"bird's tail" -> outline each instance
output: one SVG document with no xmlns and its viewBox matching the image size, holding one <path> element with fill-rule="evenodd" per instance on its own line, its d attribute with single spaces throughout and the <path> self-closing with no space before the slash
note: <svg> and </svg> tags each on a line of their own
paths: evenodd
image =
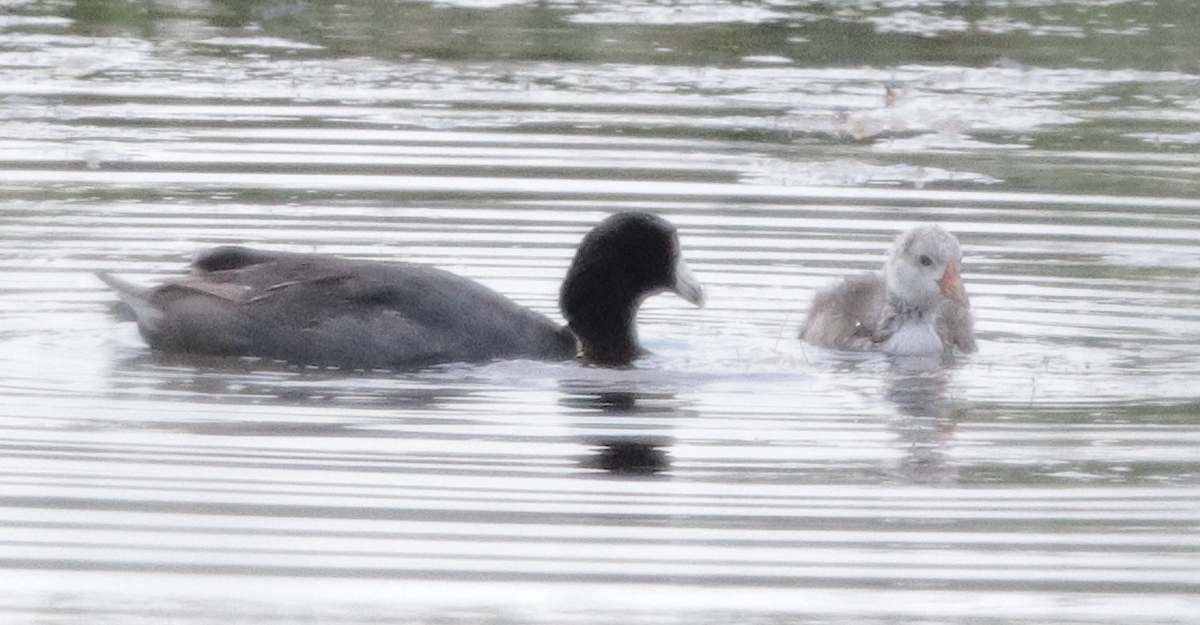
<svg viewBox="0 0 1200 625">
<path fill-rule="evenodd" d="M 154 328 L 162 318 L 162 311 L 151 302 L 149 296 L 152 290 L 151 288 L 142 286 L 103 272 L 94 272 L 97 277 L 116 292 L 121 301 L 129 308 L 139 325 L 145 328 Z"/>
</svg>

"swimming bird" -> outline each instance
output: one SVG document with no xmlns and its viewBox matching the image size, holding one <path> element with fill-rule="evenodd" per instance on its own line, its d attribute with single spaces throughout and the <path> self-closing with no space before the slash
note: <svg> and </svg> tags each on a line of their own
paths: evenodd
<svg viewBox="0 0 1200 625">
<path fill-rule="evenodd" d="M 564 360 L 579 357 L 585 361 L 605 365 L 626 365 L 645 353 L 638 342 L 635 324 L 637 310 L 647 296 L 670 290 L 699 307 L 704 303 L 704 291 L 682 258 L 676 228 L 663 218 L 644 213 L 621 213 L 606 218 L 583 238 L 560 290 L 560 307 L 568 327 L 561 327 L 547 318 L 474 281 L 434 267 L 414 263 L 358 260 L 319 254 L 276 252 L 227 245 L 202 252 L 193 261 L 191 275 L 146 288 L 104 273 L 97 274 L 133 310 L 141 334 L 153 349 L 173 353 L 261 357 L 295 364 L 360 369 L 414 369 L 441 363 L 511 359 Z"/>
<path fill-rule="evenodd" d="M 800 334 L 801 340 L 826 348 L 855 351 L 877 351 L 900 355 L 937 353 L 952 349 L 970 353 L 976 350 L 970 304 L 959 273 L 962 252 L 958 239 L 937 225 L 921 225 L 897 236 L 888 254 L 881 274 L 873 273 L 851 277 L 817 294 Z"/>
</svg>

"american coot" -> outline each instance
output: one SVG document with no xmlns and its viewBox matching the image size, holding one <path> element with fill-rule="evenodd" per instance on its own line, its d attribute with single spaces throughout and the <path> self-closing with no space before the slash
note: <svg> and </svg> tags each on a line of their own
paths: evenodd
<svg viewBox="0 0 1200 625">
<path fill-rule="evenodd" d="M 922 224 L 896 237 L 885 263 L 883 274 L 866 274 L 849 278 L 817 294 L 800 335 L 802 340 L 825 348 L 860 351 L 880 351 L 892 354 L 928 354 L 956 348 L 964 352 L 976 351 L 969 301 L 959 274 L 962 252 L 958 240 L 939 226 Z"/>
<path fill-rule="evenodd" d="M 412 369 L 439 363 L 484 361 L 509 358 L 560 360 L 576 357 L 606 365 L 626 365 L 641 354 L 634 325 L 638 306 L 649 295 L 669 290 L 702 307 L 703 290 L 683 260 L 675 228 L 663 218 L 641 213 L 622 213 L 607 218 L 583 238 L 561 289 L 560 306 L 569 328 L 565 328 L 474 281 L 429 266 L 399 262 L 362 261 L 324 255 L 254 250 L 240 247 L 219 247 L 200 254 L 193 263 L 192 275 L 147 288 L 104 274 L 96 274 L 133 309 L 140 331 L 152 348 L 165 352 L 270 358 L 295 364 L 368 369 Z"/>
</svg>

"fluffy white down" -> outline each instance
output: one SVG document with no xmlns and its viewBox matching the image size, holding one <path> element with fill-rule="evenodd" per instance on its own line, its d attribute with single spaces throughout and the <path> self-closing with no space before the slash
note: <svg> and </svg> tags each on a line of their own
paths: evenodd
<svg viewBox="0 0 1200 625">
<path fill-rule="evenodd" d="M 885 264 L 885 273 L 888 290 L 906 304 L 923 308 L 936 306 L 942 299 L 939 282 L 944 277 L 949 261 L 959 261 L 963 255 L 957 239 L 937 225 L 922 225 L 899 236 L 890 251 Z M 922 257 L 928 259 L 930 265 L 921 264 Z"/>
<path fill-rule="evenodd" d="M 913 355 L 935 353 L 941 352 L 944 346 L 931 323 L 906 323 L 894 334 L 883 343 L 882 348 L 883 353 L 897 355 Z"/>
</svg>

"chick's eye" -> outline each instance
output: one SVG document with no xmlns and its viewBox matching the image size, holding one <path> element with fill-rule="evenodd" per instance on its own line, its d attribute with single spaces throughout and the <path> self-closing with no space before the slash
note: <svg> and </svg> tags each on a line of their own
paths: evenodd
<svg viewBox="0 0 1200 625">
<path fill-rule="evenodd" d="M 929 267 L 935 264 L 930 256 L 924 254 L 919 257 L 918 261 L 922 266 Z"/>
</svg>

